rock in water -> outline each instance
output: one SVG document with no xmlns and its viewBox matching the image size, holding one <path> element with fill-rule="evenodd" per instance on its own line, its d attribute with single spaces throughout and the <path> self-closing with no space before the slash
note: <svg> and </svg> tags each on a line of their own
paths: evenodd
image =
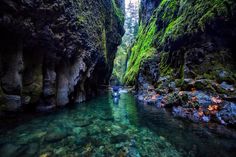
<svg viewBox="0 0 236 157">
<path fill-rule="evenodd" d="M 7 144 L 3 146 L 0 148 L 0 154 L 4 155 L 6 157 L 11 157 L 15 155 L 17 154 L 15 154 L 19 148 L 20 147 L 12 144 Z"/>
<path fill-rule="evenodd" d="M 76 125 L 80 127 L 86 127 L 92 124 L 93 122 L 90 120 L 83 119 L 85 120 L 81 120 L 77 122 L 76 121 Z"/>
<path fill-rule="evenodd" d="M 16 145 L 9 143 L 4 145 L 0 148 L 0 154 L 4 156 L 5 157 L 9 157 L 22 156 L 26 151 L 28 147 L 25 145 Z"/>
<path fill-rule="evenodd" d="M 130 147 L 128 151 L 127 157 L 141 157 L 140 153 L 138 152 L 137 148 L 133 147 Z"/>
<path fill-rule="evenodd" d="M 49 132 L 45 135 L 44 140 L 47 142 L 57 142 L 67 137 L 68 135 L 68 134 L 65 130 L 59 129 L 55 129 L 53 130 L 47 131 Z"/>
<path fill-rule="evenodd" d="M 231 102 L 229 103 L 227 103 L 223 109 L 216 114 L 217 117 L 219 121 L 223 124 L 236 125 L 236 104 Z"/>
<path fill-rule="evenodd" d="M 129 136 L 124 134 L 120 134 L 120 135 L 113 136 L 110 138 L 110 142 L 114 144 L 114 143 L 118 143 L 128 141 L 129 140 Z"/>
<path fill-rule="evenodd" d="M 206 91 L 208 95 L 220 94 L 235 95 L 235 85 L 236 81 L 235 72 L 235 46 L 231 43 L 235 40 L 236 22 L 235 18 L 236 12 L 236 5 L 233 5 L 228 9 L 228 4 L 234 4 L 234 0 L 223 0 L 221 4 L 215 1 L 210 3 L 202 0 L 195 3 L 190 0 L 186 0 L 182 8 L 182 0 L 177 0 L 173 1 L 165 0 L 160 1 L 154 0 L 140 0 L 140 29 L 136 40 L 132 46 L 132 54 L 128 61 L 128 65 L 124 79 L 127 84 L 134 85 L 138 93 L 144 93 L 144 98 L 148 96 L 146 93 L 150 92 L 146 85 L 155 87 L 155 91 L 159 94 L 166 94 L 175 91 L 188 91 L 193 93 L 198 90 L 202 91 Z M 198 94 L 199 104 L 205 106 L 210 105 L 211 102 L 207 96 Z M 229 10 L 226 12 L 222 12 L 217 15 L 212 12 L 212 6 L 217 10 Z M 211 12 L 211 20 L 203 20 L 203 17 L 208 17 Z M 200 5 L 203 10 L 198 10 Z M 166 11 L 172 8 L 171 12 Z M 164 14 L 168 12 L 168 17 Z M 176 88 L 172 82 L 175 82 Z"/>
<path fill-rule="evenodd" d="M 225 90 L 230 91 L 234 91 L 234 89 L 233 85 L 230 85 L 225 82 L 223 82 L 220 84 L 221 88 L 223 88 Z"/>
<path fill-rule="evenodd" d="M 22 157 L 33 157 L 38 156 L 39 152 L 39 144 L 35 143 L 30 143 L 26 152 Z"/>
</svg>

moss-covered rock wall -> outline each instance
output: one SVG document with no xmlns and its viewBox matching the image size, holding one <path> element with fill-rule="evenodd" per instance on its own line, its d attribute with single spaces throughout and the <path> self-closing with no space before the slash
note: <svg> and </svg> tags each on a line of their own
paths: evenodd
<svg viewBox="0 0 236 157">
<path fill-rule="evenodd" d="M 62 0 L 54 1 L 42 0 L 32 1 L 33 0 L 24 1 L 4 0 L 0 2 L 0 43 L 1 41 L 0 52 L 1 107 L 6 110 L 14 111 L 33 103 L 38 103 L 38 109 L 44 110 L 52 108 L 56 106 L 63 106 L 71 102 L 81 102 L 96 94 L 98 86 L 104 84 L 108 84 L 113 66 L 113 62 L 118 45 L 121 43 L 121 38 L 124 32 L 123 28 L 124 18 L 124 0 L 98 0 L 94 1 L 82 0 Z"/>
<path fill-rule="evenodd" d="M 235 85 L 235 69 L 236 71 L 235 53 L 236 47 L 234 43 L 236 40 L 236 11 L 235 13 L 236 3 L 232 0 L 211 0 L 207 1 L 201 0 L 159 0 L 161 1 L 152 0 L 148 1 L 142 0 L 141 3 L 139 31 L 135 44 L 132 49 L 132 53 L 128 65 L 125 78 L 125 82 L 132 85 L 137 84 L 140 79 L 139 76 L 147 77 L 145 80 L 149 80 L 148 76 L 139 75 L 141 69 L 143 69 L 142 64 L 144 62 L 148 64 L 147 60 L 154 59 L 158 63 L 155 67 L 158 73 L 162 80 L 165 76 L 169 82 L 175 81 L 177 85 L 181 85 L 186 78 L 197 79 L 207 79 L 221 83 L 225 81 L 231 84 Z M 160 84 L 161 81 L 157 82 L 149 82 L 157 88 Z M 147 7 L 150 9 L 141 9 Z M 151 14 L 151 16 L 146 16 Z"/>
</svg>

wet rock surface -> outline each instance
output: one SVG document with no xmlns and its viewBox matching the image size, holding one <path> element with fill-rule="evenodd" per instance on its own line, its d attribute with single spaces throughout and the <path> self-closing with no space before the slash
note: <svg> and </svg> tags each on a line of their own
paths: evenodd
<svg viewBox="0 0 236 157">
<path fill-rule="evenodd" d="M 235 4 L 229 7 L 225 4 L 234 4 L 233 0 L 225 0 L 220 3 L 200 0 L 195 2 L 189 0 L 181 1 L 171 1 L 141 0 L 140 20 L 139 27 L 139 33 L 132 49 L 132 55 L 128 63 L 127 72 L 124 79 L 127 84 L 135 86 L 138 101 L 145 105 L 154 106 L 158 108 L 167 108 L 175 116 L 197 122 L 217 123 L 235 127 L 233 108 L 226 104 L 235 104 L 235 89 L 236 85 L 235 70 L 235 57 L 234 53 L 236 49 L 233 43 L 236 39 L 235 32 Z M 212 16 L 208 16 L 213 6 L 218 10 L 227 10 L 227 13 L 220 13 L 217 15 L 212 12 Z M 202 22 L 202 16 L 211 18 Z M 199 10 L 196 8 L 202 8 L 203 10 Z M 219 118 L 217 115 L 223 116 Z"/>
<path fill-rule="evenodd" d="M 224 105 L 224 106 L 216 115 L 218 119 L 222 124 L 226 124 L 233 125 L 235 126 L 236 122 L 236 104 L 231 102 Z"/>
<path fill-rule="evenodd" d="M 188 119 L 194 122 L 216 122 L 220 124 L 231 126 L 235 127 L 236 123 L 235 120 L 235 102 L 231 102 L 223 99 L 220 95 L 213 93 L 206 92 L 202 91 L 196 89 L 192 83 L 192 91 L 182 91 L 181 88 L 175 88 L 175 90 L 167 91 L 164 93 L 160 92 L 160 89 L 156 90 L 154 89 L 146 91 L 139 91 L 139 94 L 137 95 L 137 99 L 139 103 L 154 106 L 158 108 L 170 108 L 173 116 Z"/>
<path fill-rule="evenodd" d="M 61 141 L 62 139 L 67 137 L 68 136 L 68 132 L 58 128 L 56 128 L 53 130 L 48 131 L 46 135 L 45 136 L 44 140 L 47 142 L 54 142 Z"/>
<path fill-rule="evenodd" d="M 121 134 L 120 135 L 112 136 L 110 140 L 112 144 L 113 143 L 119 143 L 127 141 L 129 141 L 129 137 L 127 135 Z"/>
<path fill-rule="evenodd" d="M 124 32 L 122 14 L 124 7 L 124 0 L 109 1 L 105 0 L 91 1 L 84 0 L 78 1 L 71 0 L 47 1 L 40 0 L 36 1 L 26 0 L 28 1 L 22 1 L 4 0 L 0 2 L 0 40 L 1 44 L 0 53 L 0 73 L 1 90 L 0 95 L 4 102 L 0 104 L 8 111 L 16 111 L 24 107 L 38 104 L 38 110 L 42 111 L 46 111 L 59 106 L 63 106 L 72 102 L 81 102 L 97 94 L 97 87 L 102 84 L 108 84 L 110 76 L 112 72 L 113 64 L 117 47 L 121 42 L 121 38 Z M 27 101 L 22 101 L 27 97 Z"/>
</svg>

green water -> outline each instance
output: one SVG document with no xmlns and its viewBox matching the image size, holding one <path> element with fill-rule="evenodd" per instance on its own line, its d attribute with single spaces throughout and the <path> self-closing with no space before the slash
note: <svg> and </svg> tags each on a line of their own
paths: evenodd
<svg viewBox="0 0 236 157">
<path fill-rule="evenodd" d="M 106 94 L 86 103 L 77 104 L 72 107 L 41 115 L 40 114 L 28 115 L 24 117 L 21 115 L 13 121 L 7 119 L 1 120 L 0 139 L 0 156 L 20 156 L 24 157 L 33 156 L 55 156 L 101 157 L 105 156 L 109 157 L 116 156 L 121 157 L 126 155 L 130 157 L 137 157 L 141 156 L 150 157 L 170 157 L 187 156 L 192 157 L 197 156 L 202 157 L 206 156 L 213 157 L 224 157 L 236 156 L 236 140 L 231 137 L 225 136 L 221 136 L 211 131 L 211 127 L 187 122 L 173 118 L 170 113 L 150 106 L 137 105 L 134 98 L 131 94 L 122 94 L 120 99 L 119 104 L 114 104 L 110 94 Z"/>
</svg>

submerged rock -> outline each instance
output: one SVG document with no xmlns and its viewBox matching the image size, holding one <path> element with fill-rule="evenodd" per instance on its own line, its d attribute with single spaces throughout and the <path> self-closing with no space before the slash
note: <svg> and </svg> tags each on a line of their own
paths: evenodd
<svg viewBox="0 0 236 157">
<path fill-rule="evenodd" d="M 88 132 L 90 136 L 97 135 L 100 133 L 101 133 L 102 129 L 97 125 L 92 125 L 94 126 L 89 126 L 88 128 Z"/>
<path fill-rule="evenodd" d="M 67 131 L 60 129 L 56 129 L 48 131 L 46 135 L 44 137 L 44 141 L 49 142 L 57 142 L 65 138 L 69 135 Z"/>
<path fill-rule="evenodd" d="M 216 115 L 219 121 L 223 124 L 234 125 L 235 127 L 236 123 L 236 104 L 231 102 L 229 103 L 227 103 L 222 110 L 217 113 Z"/>
<path fill-rule="evenodd" d="M 23 156 L 23 155 L 27 150 L 28 146 L 27 148 L 27 145 L 17 145 L 10 143 L 3 145 L 0 149 L 0 154 L 4 156 L 5 157 L 12 157 L 19 156 Z"/>
<path fill-rule="evenodd" d="M 84 120 L 80 120 L 76 122 L 76 125 L 80 127 L 86 127 L 92 124 L 94 122 L 92 120 L 88 119 L 82 119 Z"/>
<path fill-rule="evenodd" d="M 118 134 L 120 135 L 113 136 L 110 138 L 110 142 L 114 144 L 114 143 L 118 143 L 128 141 L 130 139 L 128 135 L 124 134 Z"/>
<path fill-rule="evenodd" d="M 115 118 L 111 115 L 106 115 L 104 116 L 103 117 L 102 115 L 101 120 L 108 121 L 113 121 L 114 119 Z"/>
<path fill-rule="evenodd" d="M 33 157 L 38 156 L 39 152 L 39 144 L 37 143 L 30 143 L 27 150 L 24 155 L 21 156 L 24 157 Z"/>
</svg>

